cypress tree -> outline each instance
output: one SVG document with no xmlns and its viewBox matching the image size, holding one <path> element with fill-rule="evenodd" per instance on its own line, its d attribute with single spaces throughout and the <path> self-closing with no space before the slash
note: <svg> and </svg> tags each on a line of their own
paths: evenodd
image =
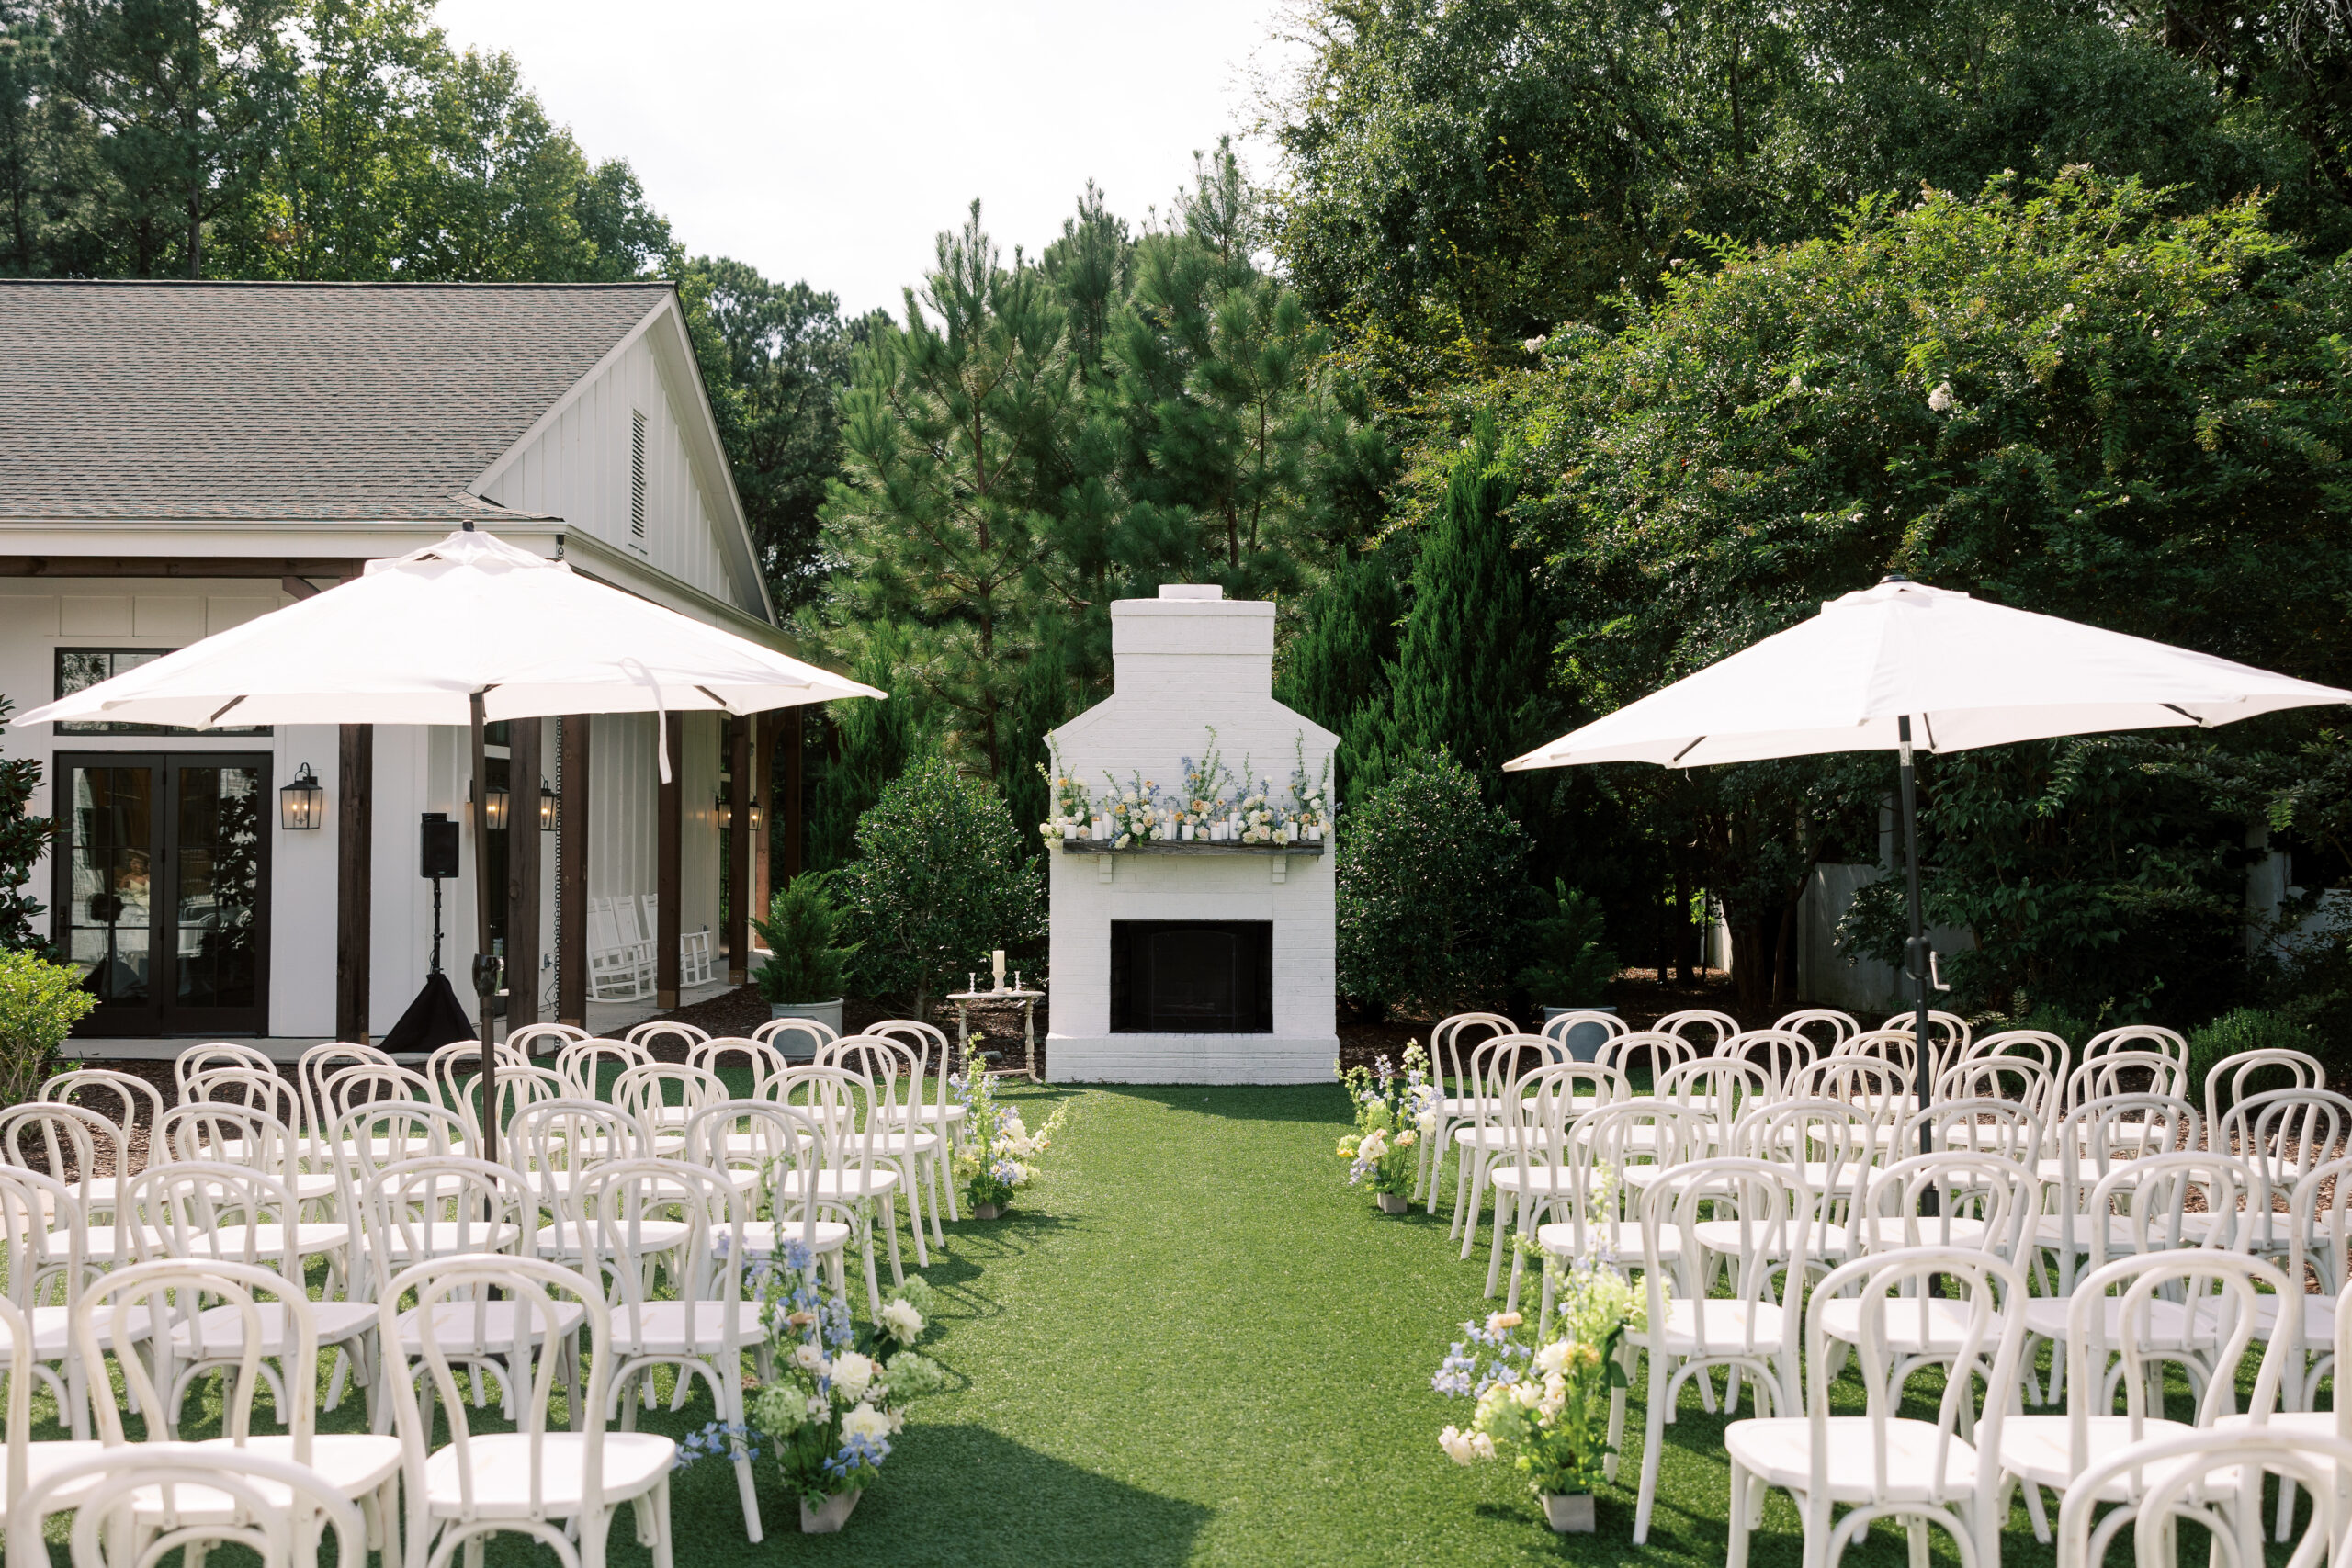
<svg viewBox="0 0 2352 1568">
<path fill-rule="evenodd" d="M 1344 564 L 1306 606 L 1306 625 L 1289 649 L 1275 695 L 1280 701 L 1341 737 L 1340 797 L 1351 805 L 1360 803 L 1371 783 L 1385 775 L 1385 722 L 1392 701 L 1391 685 L 1404 599 L 1392 565 L 1376 550 Z"/>
<path fill-rule="evenodd" d="M 1492 419 L 1481 413 L 1469 443 L 1452 466 L 1444 499 L 1426 531 L 1412 579 L 1411 603 L 1399 644 L 1385 746 L 1391 757 L 1446 750 L 1476 777 L 1487 800 L 1501 798 L 1501 763 L 1543 739 L 1542 724 L 1547 712 L 1552 628 L 1540 611 L 1529 560 L 1514 549 L 1512 456 L 1502 451 Z"/>
</svg>

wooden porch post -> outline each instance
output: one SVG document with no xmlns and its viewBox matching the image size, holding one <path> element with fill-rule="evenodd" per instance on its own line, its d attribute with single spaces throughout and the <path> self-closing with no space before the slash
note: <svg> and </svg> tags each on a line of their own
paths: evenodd
<svg viewBox="0 0 2352 1568">
<path fill-rule="evenodd" d="M 806 831 L 803 808 L 803 773 L 805 710 L 797 707 L 783 710 L 784 776 L 778 815 L 784 836 L 784 880 L 787 883 L 802 872 Z"/>
<path fill-rule="evenodd" d="M 751 779 L 763 812 L 761 822 L 751 833 L 752 859 L 751 914 L 763 918 L 771 897 L 771 835 L 768 829 L 777 805 L 778 793 L 774 781 L 775 744 L 778 709 L 759 714 L 752 718 Z"/>
<path fill-rule="evenodd" d="M 753 721 L 750 716 L 729 716 L 724 722 L 730 784 L 729 794 L 729 896 L 725 934 L 729 984 L 741 987 L 748 979 L 749 917 L 753 895 L 750 806 L 755 789 L 751 760 L 750 730 Z"/>
<path fill-rule="evenodd" d="M 372 895 L 372 789 L 373 727 L 369 724 L 339 726 L 337 806 L 337 974 L 335 987 L 335 1038 L 347 1043 L 368 1043 Z"/>
<path fill-rule="evenodd" d="M 573 715 L 560 720 L 560 808 L 557 906 L 558 1022 L 586 1028 L 587 979 L 586 896 L 589 842 L 591 719 L 587 715 Z"/>
<path fill-rule="evenodd" d="M 507 1032 L 538 1021 L 542 844 L 538 802 L 542 773 L 543 719 L 533 717 L 509 720 L 509 787 L 506 910 Z"/>
<path fill-rule="evenodd" d="M 664 1011 L 679 1006 L 682 926 L 683 737 L 682 716 L 673 713 L 666 716 L 665 731 L 671 764 L 671 778 L 657 788 L 657 858 L 656 1004 Z"/>
</svg>

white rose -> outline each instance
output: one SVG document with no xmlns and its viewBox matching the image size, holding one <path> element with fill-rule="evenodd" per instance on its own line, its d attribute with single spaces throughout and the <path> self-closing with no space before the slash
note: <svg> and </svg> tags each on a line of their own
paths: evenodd
<svg viewBox="0 0 2352 1568">
<path fill-rule="evenodd" d="M 813 1344 L 804 1343 L 796 1347 L 792 1354 L 792 1359 L 797 1368 L 813 1374 L 822 1375 L 824 1370 L 824 1359 L 821 1349 Z"/>
<path fill-rule="evenodd" d="M 1537 1369 L 1547 1376 L 1564 1371 L 1572 1343 L 1565 1338 L 1548 1343 L 1539 1350 L 1534 1359 Z"/>
<path fill-rule="evenodd" d="M 910 1341 L 923 1332 L 924 1321 L 919 1311 L 904 1299 L 894 1299 L 882 1309 L 881 1319 L 896 1337 L 903 1341 Z"/>
<path fill-rule="evenodd" d="M 876 1365 L 869 1357 L 854 1351 L 846 1352 L 834 1361 L 831 1373 L 834 1386 L 851 1400 L 861 1399 L 873 1379 Z"/>
<path fill-rule="evenodd" d="M 890 1417 L 868 1404 L 860 1404 L 846 1412 L 841 1420 L 843 1438 L 861 1438 L 876 1440 L 887 1438 L 892 1431 Z"/>
</svg>

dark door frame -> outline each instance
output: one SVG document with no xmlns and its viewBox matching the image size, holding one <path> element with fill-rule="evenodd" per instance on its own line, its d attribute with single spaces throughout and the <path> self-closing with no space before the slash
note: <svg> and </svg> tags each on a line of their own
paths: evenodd
<svg viewBox="0 0 2352 1568">
<path fill-rule="evenodd" d="M 144 748 L 135 750 L 57 750 L 51 759 L 51 777 L 59 798 L 60 830 L 51 854 L 53 938 L 62 946 L 69 938 L 73 900 L 70 770 L 91 767 L 146 767 L 156 774 L 151 860 L 149 1004 L 140 1010 L 98 1008 L 73 1031 L 78 1038 L 265 1036 L 268 1033 L 272 865 L 276 824 L 272 803 L 273 757 L 267 751 L 198 751 Z M 256 771 L 257 860 L 254 907 L 254 1003 L 251 1009 L 208 1009 L 208 1018 L 190 1018 L 176 1005 L 178 866 L 180 828 L 177 813 L 177 773 L 184 767 L 245 767 Z"/>
</svg>

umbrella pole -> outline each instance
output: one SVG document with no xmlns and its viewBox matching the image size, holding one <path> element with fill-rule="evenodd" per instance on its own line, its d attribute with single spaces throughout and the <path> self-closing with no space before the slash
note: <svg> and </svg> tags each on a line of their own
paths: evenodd
<svg viewBox="0 0 2352 1568">
<path fill-rule="evenodd" d="M 482 1147 L 481 1158 L 496 1162 L 499 1129 L 496 1124 L 494 1023 L 491 1005 L 499 986 L 499 962 L 491 950 L 490 931 L 492 905 L 488 843 L 484 690 L 478 690 L 469 694 L 470 746 L 472 778 L 475 875 L 477 897 L 477 951 L 471 966 L 481 1030 L 481 1066 L 479 1080 Z"/>
<path fill-rule="evenodd" d="M 1931 1101 L 1933 1064 L 1929 1043 L 1929 966 L 1924 924 L 1917 818 L 1915 773 L 1910 716 L 1898 717 L 1898 750 L 1899 807 L 1905 845 L 1908 929 L 1904 973 L 1914 982 L 1916 997 L 1915 1025 L 1916 1093 L 1919 1108 L 1924 1111 Z M 1933 1153 L 1933 1134 L 1928 1123 L 1921 1123 L 1919 1153 Z"/>
</svg>

